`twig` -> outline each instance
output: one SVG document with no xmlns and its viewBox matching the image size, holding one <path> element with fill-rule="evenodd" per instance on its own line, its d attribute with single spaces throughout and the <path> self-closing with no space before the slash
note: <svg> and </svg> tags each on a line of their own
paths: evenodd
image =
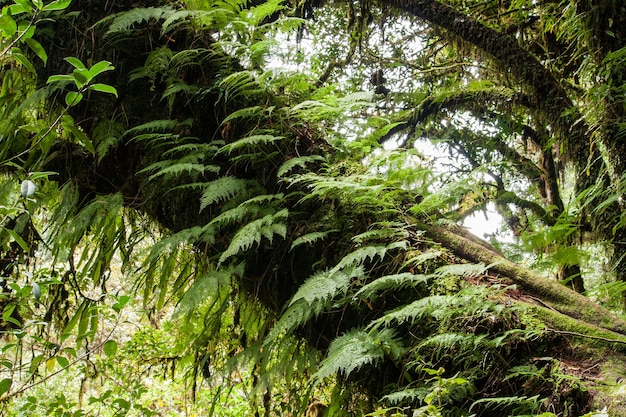
<svg viewBox="0 0 626 417">
<path fill-rule="evenodd" d="M 99 343 L 94 347 L 84 353 L 65 366 L 58 370 L 48 375 L 37 381 L 25 386 L 14 392 L 6 395 L 0 399 L 0 403 L 5 403 L 10 399 L 19 395 L 32 388 L 45 382 L 74 365 L 78 362 L 84 359 L 90 355 L 103 346 L 106 342 L 110 340 L 111 336 L 117 327 L 117 321 L 107 336 Z"/>
<path fill-rule="evenodd" d="M 598 340 L 610 343 L 626 344 L 625 340 L 610 339 L 598 336 L 587 335 L 575 332 L 559 330 L 548 328 L 547 330 L 554 333 L 558 334 L 575 336 L 594 340 Z"/>
</svg>

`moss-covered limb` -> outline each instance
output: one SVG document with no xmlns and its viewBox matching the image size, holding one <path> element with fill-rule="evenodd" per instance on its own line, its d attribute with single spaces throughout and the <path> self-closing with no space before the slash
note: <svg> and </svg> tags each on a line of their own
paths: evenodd
<svg viewBox="0 0 626 417">
<path fill-rule="evenodd" d="M 524 303 L 530 312 L 543 323 L 547 326 L 547 331 L 570 338 L 579 338 L 588 347 L 609 348 L 615 351 L 626 352 L 626 336 L 571 317 L 549 308 L 538 305 L 529 305 Z"/>
<path fill-rule="evenodd" d="M 475 262 L 490 265 L 491 271 L 509 279 L 520 287 L 523 292 L 536 297 L 557 311 L 570 317 L 626 336 L 626 323 L 614 314 L 589 299 L 562 285 L 537 274 L 512 262 L 490 248 L 468 238 L 442 227 L 431 226 L 420 222 L 418 226 L 427 232 L 433 240 L 455 253 L 459 257 Z"/>
</svg>

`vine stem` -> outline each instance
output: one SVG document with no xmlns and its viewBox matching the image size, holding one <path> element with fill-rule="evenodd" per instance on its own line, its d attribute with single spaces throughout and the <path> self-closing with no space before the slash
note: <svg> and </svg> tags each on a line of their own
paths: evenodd
<svg viewBox="0 0 626 417">
<path fill-rule="evenodd" d="M 89 356 L 104 345 L 108 341 L 109 341 L 119 322 L 119 316 L 113 327 L 106 337 L 98 344 L 77 357 L 65 366 L 58 370 L 46 376 L 39 380 L 27 385 L 12 393 L 6 395 L 0 399 L 0 403 L 6 403 L 10 399 L 18 396 L 26 391 L 47 381 L 58 375 Z"/>
<path fill-rule="evenodd" d="M 548 327 L 547 331 L 558 334 L 574 336 L 584 338 L 603 341 L 609 343 L 626 344 L 626 341 L 614 339 L 610 339 L 598 336 L 586 335 L 581 333 L 559 330 L 549 328 Z"/>
<path fill-rule="evenodd" d="M 21 39 L 35 23 L 38 13 L 35 11 L 26 29 L 19 34 L 14 40 L 10 42 L 8 46 L 0 53 L 0 57 L 2 57 L 8 53 Z"/>
</svg>

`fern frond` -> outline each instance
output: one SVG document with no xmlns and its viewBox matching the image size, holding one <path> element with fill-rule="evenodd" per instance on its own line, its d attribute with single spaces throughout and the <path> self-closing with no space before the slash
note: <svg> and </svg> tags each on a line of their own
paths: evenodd
<svg viewBox="0 0 626 417">
<path fill-rule="evenodd" d="M 304 283 L 290 301 L 285 311 L 270 331 L 264 343 L 266 345 L 270 345 L 277 341 L 279 337 L 290 334 L 297 328 L 304 324 L 312 318 L 317 316 L 330 307 L 333 299 L 340 295 L 345 294 L 351 281 L 356 277 L 363 276 L 364 272 L 362 268 L 350 268 L 348 269 L 334 272 L 329 270 L 317 272 Z"/>
<path fill-rule="evenodd" d="M 529 411 L 536 409 L 540 403 L 540 399 L 539 394 L 531 397 L 523 396 L 498 397 L 494 398 L 482 398 L 476 401 L 469 407 L 470 413 L 475 406 L 480 405 L 490 407 L 490 409 L 506 409 L 510 407 L 521 408 L 523 407 Z"/>
<path fill-rule="evenodd" d="M 374 300 L 379 293 L 386 291 L 402 291 L 406 289 L 418 287 L 418 285 L 427 283 L 431 278 L 431 276 L 421 275 L 416 275 L 406 272 L 408 273 L 402 273 L 384 276 L 377 279 L 372 282 L 365 285 L 355 294 L 355 297 L 363 297 L 370 300 Z"/>
<path fill-rule="evenodd" d="M 429 388 L 425 387 L 419 388 L 408 388 L 388 394 L 382 397 L 382 401 L 383 401 L 389 404 L 407 404 L 414 403 L 418 400 L 422 399 L 426 396 L 429 391 Z"/>
<path fill-rule="evenodd" d="M 174 8 L 165 6 L 167 7 L 159 7 L 137 8 L 127 11 L 119 13 L 113 17 L 111 25 L 105 34 L 105 37 L 114 34 L 127 32 L 136 24 L 140 24 L 152 20 L 158 21 L 167 18 L 176 12 Z"/>
<path fill-rule="evenodd" d="M 160 119 L 144 123 L 140 125 L 134 127 L 127 130 L 126 135 L 132 137 L 144 133 L 169 132 L 177 128 L 189 126 L 193 123 L 193 119 L 188 119 L 182 122 L 177 120 L 167 119 Z"/>
<path fill-rule="evenodd" d="M 243 193 L 249 187 L 249 181 L 230 176 L 226 176 L 210 182 L 205 185 L 203 193 L 200 200 L 200 212 L 208 206 L 221 201 L 230 199 L 239 194 Z"/>
<path fill-rule="evenodd" d="M 400 324 L 407 322 L 414 323 L 432 314 L 432 312 L 442 305 L 450 305 L 454 300 L 453 296 L 436 295 L 419 299 L 407 305 L 395 309 L 370 323 L 369 327 L 376 328 L 381 326 L 386 327 L 392 325 L 393 323 Z"/>
<path fill-rule="evenodd" d="M 489 268 L 482 264 L 450 264 L 439 267 L 433 274 L 438 277 L 453 276 L 465 278 L 478 276 L 485 273 Z"/>
<path fill-rule="evenodd" d="M 352 237 L 352 240 L 358 243 L 363 243 L 367 241 L 388 240 L 396 238 L 403 239 L 408 237 L 408 233 L 403 227 L 404 225 L 400 223 L 394 224 L 375 224 L 371 226 L 375 227 L 381 225 L 387 227 L 379 228 L 367 231 Z"/>
<path fill-rule="evenodd" d="M 248 107 L 237 110 L 229 114 L 222 122 L 223 125 L 234 120 L 239 119 L 257 119 L 263 116 L 266 111 L 272 112 L 264 106 L 256 106 Z M 270 108 L 273 109 L 274 105 Z"/>
<path fill-rule="evenodd" d="M 409 265 L 417 267 L 430 260 L 438 258 L 445 254 L 443 251 L 430 249 L 428 251 L 419 253 L 418 255 L 409 257 L 403 266 L 409 266 Z"/>
<path fill-rule="evenodd" d="M 213 144 L 197 143 L 191 142 L 193 143 L 187 143 L 175 146 L 163 152 L 163 155 L 166 156 L 174 155 L 178 153 L 187 154 L 193 154 L 205 156 L 212 155 L 220 148 Z"/>
<path fill-rule="evenodd" d="M 299 157 L 292 158 L 284 162 L 279 168 L 277 172 L 277 177 L 282 177 L 296 167 L 304 168 L 307 164 L 315 162 L 321 162 L 326 160 L 325 158 L 319 155 L 307 155 Z"/>
<path fill-rule="evenodd" d="M 209 172 L 218 173 L 220 169 L 220 166 L 206 165 L 199 163 L 171 161 L 162 161 L 150 165 L 137 173 L 147 172 L 156 170 L 157 172 L 149 176 L 148 180 L 151 181 L 162 176 L 166 178 L 178 177 L 184 173 L 189 174 L 195 173 L 202 174 Z"/>
<path fill-rule="evenodd" d="M 269 134 L 258 134 L 245 137 L 237 140 L 222 147 L 217 153 L 225 153 L 230 154 L 234 151 L 244 148 L 255 150 L 259 145 L 263 145 L 272 144 L 275 142 L 285 139 L 285 136 L 276 136 Z"/>
<path fill-rule="evenodd" d="M 257 82 L 255 73 L 251 71 L 241 71 L 230 75 L 223 79 L 218 85 L 223 91 L 223 96 L 225 101 L 229 101 L 242 95 L 246 96 L 252 96 L 264 91 Z"/>
<path fill-rule="evenodd" d="M 192 313 L 197 310 L 200 305 L 215 297 L 219 294 L 222 287 L 228 287 L 231 283 L 232 271 L 228 270 L 212 270 L 196 278 L 192 284 L 182 296 L 174 313 L 172 319 L 176 320 L 182 317 L 187 317 Z"/>
<path fill-rule="evenodd" d="M 322 362 L 318 370 L 313 374 L 312 379 L 316 384 L 328 377 L 339 374 L 347 376 L 367 365 L 373 364 L 385 357 L 386 353 L 385 345 L 389 346 L 394 345 L 399 346 L 400 344 L 394 340 L 395 333 L 388 329 L 367 332 L 360 329 L 355 329 L 333 340 L 329 347 L 327 356 Z"/>
<path fill-rule="evenodd" d="M 407 245 L 407 241 L 399 241 L 397 242 L 393 242 L 388 245 L 371 245 L 359 248 L 345 256 L 342 259 L 333 269 L 333 271 L 361 265 L 368 261 L 373 261 L 377 258 L 383 259 L 388 250 L 397 249 L 397 248 L 404 249 Z"/>
<path fill-rule="evenodd" d="M 301 300 L 305 301 L 309 306 L 319 305 L 335 297 L 341 293 L 345 294 L 352 279 L 357 276 L 364 275 L 363 268 L 352 268 L 342 271 L 337 271 L 329 270 L 319 272 L 310 277 L 301 285 L 287 306 L 291 306 Z"/>
<path fill-rule="evenodd" d="M 210 221 L 205 227 L 208 230 L 218 230 L 224 227 L 241 221 L 247 217 L 255 217 L 262 215 L 270 214 L 274 212 L 273 207 L 263 206 L 259 203 L 281 201 L 283 198 L 283 194 L 279 193 L 279 194 L 257 196 L 247 200 L 235 207 L 227 210 L 221 213 Z"/>
<path fill-rule="evenodd" d="M 229 258 L 238 254 L 239 252 L 250 249 L 254 244 L 258 244 L 264 236 L 271 243 L 275 234 L 285 238 L 287 230 L 284 221 L 288 215 L 288 210 L 284 209 L 274 214 L 270 214 L 249 223 L 244 226 L 236 233 L 227 249 L 222 254 L 219 259 L 220 265 Z"/>
<path fill-rule="evenodd" d="M 300 236 L 293 241 L 289 251 L 302 244 L 311 244 L 321 239 L 324 239 L 329 233 L 338 232 L 338 229 L 334 229 L 330 230 L 317 232 L 313 232 Z"/>
</svg>

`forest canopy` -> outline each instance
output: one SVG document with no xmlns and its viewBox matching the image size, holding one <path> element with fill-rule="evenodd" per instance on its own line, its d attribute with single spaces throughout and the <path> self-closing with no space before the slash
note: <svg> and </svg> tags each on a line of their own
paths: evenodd
<svg viewBox="0 0 626 417">
<path fill-rule="evenodd" d="M 101 1 L 92 0 L 17 0 L 0 2 L 0 196 L 0 408 L 9 415 L 49 416 L 121 415 L 318 416 L 624 416 L 623 377 L 626 366 L 626 237 L 624 157 L 626 153 L 626 6 L 619 0 L 505 1 L 407 0 L 303 1 L 275 0 Z M 470 233 L 465 226 L 482 217 L 490 224 L 490 234 Z"/>
</svg>

